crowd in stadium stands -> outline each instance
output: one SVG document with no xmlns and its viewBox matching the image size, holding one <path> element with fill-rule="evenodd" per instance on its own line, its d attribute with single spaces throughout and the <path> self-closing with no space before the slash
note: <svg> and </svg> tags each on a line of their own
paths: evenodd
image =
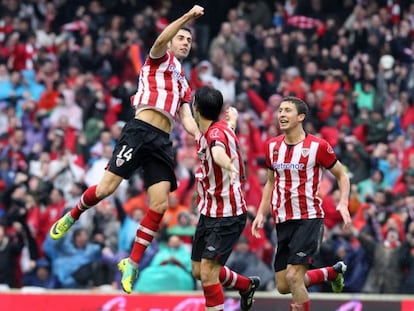
<svg viewBox="0 0 414 311">
<path fill-rule="evenodd" d="M 115 264 L 129 253 L 136 229 L 148 205 L 139 171 L 123 182 L 115 194 L 81 217 L 74 230 L 58 241 L 51 240 L 48 234 L 50 226 L 69 208 L 73 207 L 86 187 L 96 183 L 100 178 L 125 121 L 133 117 L 130 98 L 136 90 L 138 73 L 156 35 L 172 20 L 195 4 L 204 6 L 206 15 L 190 25 L 195 38 L 192 52 L 184 64 L 192 89 L 211 84 L 222 92 L 227 105 L 235 106 L 239 111 L 237 134 L 240 140 L 248 173 L 245 189 L 250 218 L 242 237 L 228 262 L 236 272 L 262 276 L 261 291 L 274 289 L 272 266 L 275 240 L 270 216 L 260 240 L 253 237 L 250 229 L 267 175 L 262 148 L 266 139 L 279 133 L 275 112 L 282 96 L 294 95 L 304 99 L 311 109 L 305 129 L 328 140 L 349 172 L 352 185 L 350 208 L 355 230 L 343 231 L 340 216 L 335 209 L 339 196 L 331 175 L 323 174 L 320 193 L 327 216 L 325 234 L 316 266 L 326 266 L 342 260 L 349 266 L 345 276 L 345 292 L 386 293 L 414 293 L 414 4 L 407 0 L 345 0 L 339 1 L 309 0 L 149 1 L 34 1 L 0 0 L 0 283 L 10 287 L 37 286 L 48 288 L 94 288 L 106 285 L 118 289 L 120 277 Z M 137 291 L 187 290 L 198 288 L 191 276 L 190 253 L 191 241 L 198 215 L 194 207 L 194 173 L 197 163 L 195 143 L 178 125 L 172 136 L 176 154 L 176 172 L 180 186 L 170 197 L 170 206 L 164 220 L 165 226 L 145 254 L 136 286 Z M 322 286 L 313 291 L 330 291 Z"/>
</svg>

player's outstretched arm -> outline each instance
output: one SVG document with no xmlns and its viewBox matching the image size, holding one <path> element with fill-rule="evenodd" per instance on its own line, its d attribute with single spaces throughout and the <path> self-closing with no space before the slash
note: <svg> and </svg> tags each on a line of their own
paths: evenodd
<svg viewBox="0 0 414 311">
<path fill-rule="evenodd" d="M 231 158 L 227 155 L 224 147 L 219 145 L 215 146 L 213 146 L 211 150 L 213 159 L 216 164 L 228 171 L 230 179 L 230 183 L 233 184 L 235 181 L 236 176 L 239 172 L 234 165 L 235 157 Z"/>
<path fill-rule="evenodd" d="M 261 201 L 255 218 L 252 224 L 252 235 L 256 237 L 256 238 L 260 238 L 259 228 L 263 228 L 264 221 L 268 213 L 270 212 L 271 200 L 275 179 L 274 178 L 274 173 L 272 170 L 268 170 L 268 178 L 265 185 L 263 189 Z"/>
<path fill-rule="evenodd" d="M 337 206 L 336 210 L 340 213 L 344 223 L 344 228 L 349 228 L 352 222 L 348 207 L 349 203 L 350 189 L 350 181 L 348 176 L 344 168 L 338 160 L 335 165 L 330 169 L 331 173 L 336 177 L 338 183 L 338 187 L 340 192 L 340 200 Z"/>
<path fill-rule="evenodd" d="M 198 140 L 201 135 L 200 131 L 193 117 L 189 103 L 183 103 L 179 111 L 179 116 L 185 130 L 197 140 Z"/>
</svg>

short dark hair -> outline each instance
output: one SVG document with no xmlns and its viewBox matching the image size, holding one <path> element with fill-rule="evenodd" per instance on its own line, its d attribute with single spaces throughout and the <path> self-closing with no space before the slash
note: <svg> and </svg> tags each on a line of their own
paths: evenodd
<svg viewBox="0 0 414 311">
<path fill-rule="evenodd" d="M 223 106 L 223 97 L 220 91 L 212 87 L 208 86 L 204 86 L 196 90 L 194 97 L 194 104 L 201 116 L 209 120 L 218 120 Z"/>
<path fill-rule="evenodd" d="M 287 96 L 283 98 L 282 97 L 281 103 L 284 102 L 292 102 L 295 106 L 298 112 L 298 114 L 305 114 L 306 117 L 307 115 L 309 110 L 308 106 L 302 99 L 292 96 Z"/>
<path fill-rule="evenodd" d="M 182 27 L 178 30 L 183 30 L 189 32 L 192 36 L 192 32 L 190 28 L 184 26 Z"/>
</svg>

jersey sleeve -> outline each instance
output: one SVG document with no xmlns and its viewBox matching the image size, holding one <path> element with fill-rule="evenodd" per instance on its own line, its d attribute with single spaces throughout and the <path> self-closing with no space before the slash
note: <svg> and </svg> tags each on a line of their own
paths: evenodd
<svg viewBox="0 0 414 311">
<path fill-rule="evenodd" d="M 157 65 L 168 60 L 170 56 L 169 52 L 168 52 L 162 56 L 158 58 L 152 58 L 149 56 L 147 56 L 146 63 L 148 63 L 150 65 L 152 64 Z"/>
<path fill-rule="evenodd" d="M 274 170 L 273 167 L 273 157 L 274 151 L 273 149 L 275 148 L 276 144 L 272 144 L 270 143 L 271 141 L 269 140 L 267 141 L 266 142 L 264 148 L 265 148 L 264 152 L 265 156 L 265 162 L 268 169 Z M 271 149 L 273 150 L 270 150 Z"/>
<path fill-rule="evenodd" d="M 224 132 L 218 127 L 213 127 L 215 128 L 211 128 L 207 133 L 206 138 L 208 146 L 210 146 L 210 148 L 214 146 L 221 146 L 225 148 L 226 148 L 227 144 L 227 140 Z"/>
<path fill-rule="evenodd" d="M 325 140 L 321 140 L 318 150 L 317 154 L 316 161 L 318 164 L 327 169 L 329 169 L 333 167 L 337 160 L 336 155 L 331 145 Z"/>
</svg>

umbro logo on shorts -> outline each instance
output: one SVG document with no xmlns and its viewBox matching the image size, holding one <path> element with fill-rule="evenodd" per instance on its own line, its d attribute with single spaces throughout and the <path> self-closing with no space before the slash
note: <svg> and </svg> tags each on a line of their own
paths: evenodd
<svg viewBox="0 0 414 311">
<path fill-rule="evenodd" d="M 306 255 L 306 254 L 302 252 L 299 252 L 295 254 L 300 257 L 305 257 Z"/>
</svg>

